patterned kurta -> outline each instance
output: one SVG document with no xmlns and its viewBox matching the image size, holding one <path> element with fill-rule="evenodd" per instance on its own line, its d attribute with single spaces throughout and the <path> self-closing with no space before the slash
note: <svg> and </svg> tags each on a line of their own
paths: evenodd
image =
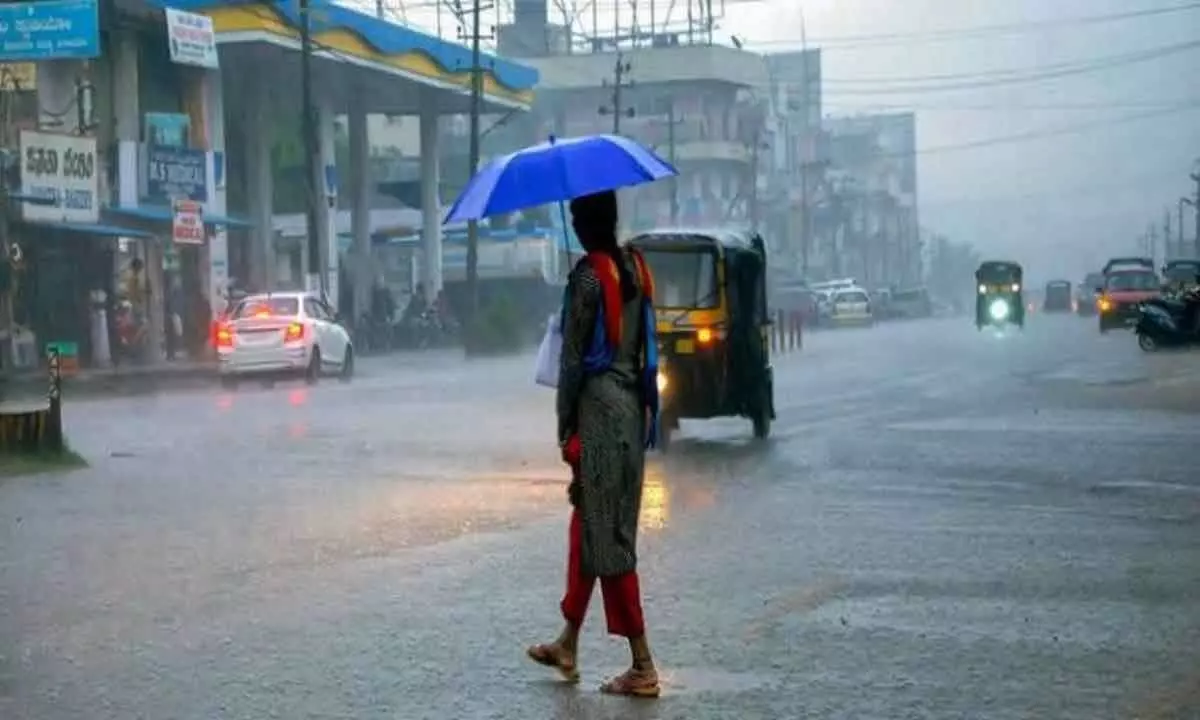
<svg viewBox="0 0 1200 720">
<path fill-rule="evenodd" d="M 638 298 L 623 304 L 621 340 L 610 368 L 598 375 L 586 375 L 582 362 L 594 333 L 598 312 L 603 302 L 601 284 L 587 259 L 577 264 L 570 277 L 568 289 L 569 303 L 563 328 L 563 345 L 557 398 L 558 436 L 561 444 L 574 432 L 579 432 L 582 447 L 577 508 L 583 520 L 581 564 L 583 573 L 601 578 L 636 571 L 636 537 L 641 500 L 645 447 L 645 412 L 639 387 L 640 378 L 642 323 L 642 293 L 639 286 Z M 636 265 L 626 252 L 622 254 L 627 269 L 637 282 Z"/>
</svg>

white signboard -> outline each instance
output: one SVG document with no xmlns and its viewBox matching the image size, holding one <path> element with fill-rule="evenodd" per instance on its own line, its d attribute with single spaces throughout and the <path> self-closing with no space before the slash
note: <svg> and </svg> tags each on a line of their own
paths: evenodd
<svg viewBox="0 0 1200 720">
<path fill-rule="evenodd" d="M 170 58 L 175 63 L 215 69 L 219 67 L 213 20 L 208 16 L 167 8 L 166 13 Z"/>
<path fill-rule="evenodd" d="M 174 244 L 187 245 L 203 245 L 205 240 L 205 234 L 202 216 L 202 204 L 188 200 L 177 200 L 173 206 L 172 237 Z"/>
<path fill-rule="evenodd" d="M 94 138 L 22 130 L 20 134 L 21 194 L 45 199 L 44 203 L 23 202 L 23 216 L 26 221 L 96 223 L 99 216 L 99 178 L 100 170 Z"/>
</svg>

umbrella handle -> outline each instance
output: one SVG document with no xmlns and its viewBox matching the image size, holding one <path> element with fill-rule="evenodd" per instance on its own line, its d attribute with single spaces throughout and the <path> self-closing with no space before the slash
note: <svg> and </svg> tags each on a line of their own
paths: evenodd
<svg viewBox="0 0 1200 720">
<path fill-rule="evenodd" d="M 564 240 L 564 247 L 566 251 L 568 268 L 572 267 L 572 252 L 570 246 L 570 240 L 568 230 L 565 207 L 564 203 L 560 200 L 558 205 Z"/>
</svg>

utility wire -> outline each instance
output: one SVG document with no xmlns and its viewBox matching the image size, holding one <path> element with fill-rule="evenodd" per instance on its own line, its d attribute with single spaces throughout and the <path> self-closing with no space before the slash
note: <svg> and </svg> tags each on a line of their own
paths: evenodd
<svg viewBox="0 0 1200 720">
<path fill-rule="evenodd" d="M 1135 114 L 1084 123 L 1080 123 L 1054 128 L 983 139 L 964 143 L 929 147 L 916 150 L 916 155 L 928 155 L 977 149 L 1056 137 L 1081 134 L 1095 129 L 1190 112 L 1200 109 L 1200 105 L 1194 103 L 1166 109 Z M 908 157 L 910 153 L 896 152 L 894 153 L 881 153 L 882 157 Z"/>
<path fill-rule="evenodd" d="M 1059 29 L 1100 25 L 1161 16 L 1183 12 L 1200 10 L 1200 1 L 1141 10 L 1060 19 L 1047 21 L 1035 21 L 997 24 L 909 33 L 887 33 L 808 38 L 806 44 L 797 38 L 781 39 L 751 43 L 751 47 L 760 48 L 787 47 L 798 48 L 805 44 L 809 47 L 838 50 L 862 47 L 947 42 L 1049 31 Z"/>
<path fill-rule="evenodd" d="M 1200 41 L 1190 41 L 1120 54 L 1017 68 L 1007 68 L 964 73 L 950 73 L 915 76 L 887 76 L 844 78 L 821 78 L 823 85 L 858 84 L 888 85 L 895 84 L 914 84 L 935 82 L 978 82 L 1034 79 L 1053 74 L 1091 72 L 1129 64 L 1133 64 L 1193 50 L 1200 48 Z M 800 79 L 785 82 L 804 82 Z"/>
<path fill-rule="evenodd" d="M 1036 83 L 1068 77 L 1102 72 L 1135 64 L 1158 60 L 1174 55 L 1194 51 L 1200 49 L 1200 41 L 1189 41 L 1090 61 L 1065 64 L 1055 69 L 1027 71 L 1023 75 L 1015 71 L 1006 75 L 980 73 L 975 80 L 937 83 L 919 84 L 915 78 L 909 86 L 851 87 L 837 87 L 839 80 L 822 80 L 822 88 L 832 86 L 828 95 L 846 96 L 894 95 L 960 91 Z M 786 77 L 778 83 L 786 87 L 804 87 L 803 79 L 790 79 Z M 874 80 L 876 82 L 903 82 L 900 78 Z M 857 81 L 849 80 L 840 82 L 874 82 L 864 78 Z"/>
</svg>

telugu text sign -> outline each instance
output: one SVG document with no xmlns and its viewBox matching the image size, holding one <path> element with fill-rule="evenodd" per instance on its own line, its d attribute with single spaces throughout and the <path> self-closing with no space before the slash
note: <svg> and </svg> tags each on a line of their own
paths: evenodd
<svg viewBox="0 0 1200 720">
<path fill-rule="evenodd" d="M 0 3 L 0 61 L 42 60 L 71 58 L 86 59 L 100 57 L 98 10 L 97 0 L 41 0 L 34 2 Z"/>
<path fill-rule="evenodd" d="M 176 63 L 215 69 L 219 67 L 216 41 L 212 18 L 167 7 L 166 14 L 169 46 L 171 60 Z"/>
<path fill-rule="evenodd" d="M 205 240 L 205 233 L 202 215 L 202 204 L 188 200 L 180 200 L 175 202 L 173 206 L 172 237 L 174 243 L 181 245 L 202 245 Z"/>
<path fill-rule="evenodd" d="M 20 134 L 21 172 L 21 194 L 46 199 L 46 203 L 24 203 L 23 218 L 28 221 L 96 223 L 98 219 L 99 167 L 94 138 L 22 130 Z"/>
</svg>

